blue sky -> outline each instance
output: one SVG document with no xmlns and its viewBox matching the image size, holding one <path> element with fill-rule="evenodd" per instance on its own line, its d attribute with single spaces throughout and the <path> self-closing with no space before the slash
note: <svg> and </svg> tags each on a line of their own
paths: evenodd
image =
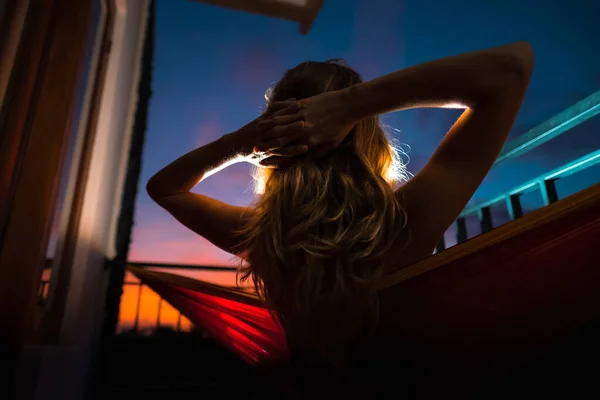
<svg viewBox="0 0 600 400">
<path fill-rule="evenodd" d="M 600 89 L 600 54 L 598 50 L 600 3 L 592 0 L 574 0 L 567 2 L 535 0 L 481 2 L 474 0 L 424 2 L 419 0 L 327 0 L 310 33 L 301 37 L 296 23 L 229 10 L 185 0 L 158 0 L 153 91 L 130 259 L 134 261 L 215 265 L 232 264 L 231 256 L 218 250 L 180 225 L 148 198 L 143 188 L 149 177 L 178 156 L 240 127 L 257 117 L 263 104 L 265 90 L 280 78 L 285 70 L 303 61 L 343 58 L 368 79 L 432 59 L 521 40 L 530 41 L 536 53 L 535 68 L 528 92 L 511 134 L 513 138 Z M 493 170 L 472 199 L 474 204 L 600 147 L 600 118 L 596 117 L 557 139 L 516 160 L 508 162 Z M 408 169 L 415 174 L 422 167 L 457 116 L 457 110 L 413 110 L 383 116 L 384 122 L 396 129 L 395 139 L 410 147 Z M 201 183 L 195 190 L 234 204 L 247 205 L 252 199 L 248 165 L 239 164 L 225 170 Z M 562 195 L 599 180 L 600 170 L 596 168 L 573 178 L 558 187 Z M 526 207 L 535 207 L 537 199 L 525 197 Z"/>
</svg>

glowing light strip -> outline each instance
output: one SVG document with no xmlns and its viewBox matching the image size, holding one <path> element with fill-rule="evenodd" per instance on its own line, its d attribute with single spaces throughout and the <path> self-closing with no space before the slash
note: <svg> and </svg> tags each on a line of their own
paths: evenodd
<svg viewBox="0 0 600 400">
<path fill-rule="evenodd" d="M 501 162 L 510 159 L 528 152 L 537 147 L 600 113 L 600 91 L 597 92 L 566 109 L 545 122 L 530 130 L 515 140 L 507 143 L 499 156 L 494 163 L 494 167 Z M 557 124 L 558 120 L 563 122 Z M 548 126 L 556 125 L 550 128 Z"/>
<path fill-rule="evenodd" d="M 589 167 L 595 164 L 600 162 L 600 150 L 597 151 L 577 160 L 573 161 L 570 165 L 565 166 L 561 169 L 546 176 L 546 180 L 557 178 L 561 178 L 572 174 Z"/>
<path fill-rule="evenodd" d="M 509 196 L 515 195 L 517 194 L 521 194 L 525 192 L 529 189 L 535 188 L 537 186 L 538 182 L 539 181 L 535 180 L 531 182 L 523 185 L 509 192 Z"/>
</svg>

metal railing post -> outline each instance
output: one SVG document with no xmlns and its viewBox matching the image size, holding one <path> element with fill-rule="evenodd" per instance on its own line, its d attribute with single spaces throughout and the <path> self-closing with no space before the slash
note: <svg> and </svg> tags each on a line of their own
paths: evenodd
<svg viewBox="0 0 600 400">
<path fill-rule="evenodd" d="M 523 212 L 520 200 L 520 194 L 515 194 L 506 196 L 506 204 L 508 211 L 511 220 L 515 220 L 520 218 L 523 216 Z"/>
<path fill-rule="evenodd" d="M 438 243 L 436 247 L 436 252 L 438 252 L 438 253 L 446 249 L 445 240 L 444 236 L 442 236 Z"/>
<path fill-rule="evenodd" d="M 558 201 L 558 197 L 555 183 L 556 179 L 544 179 L 546 180 L 541 180 L 539 184 L 544 204 L 546 206 Z"/>
<path fill-rule="evenodd" d="M 481 233 L 485 233 L 490 231 L 493 229 L 493 225 L 491 211 L 490 207 L 483 207 L 478 210 L 478 217 L 480 222 L 481 232 Z"/>
<path fill-rule="evenodd" d="M 137 299 L 136 312 L 134 324 L 134 331 L 137 332 L 139 327 L 139 316 L 141 304 L 141 298 L 143 286 L 144 285 L 140 282 L 138 286 L 138 295 Z"/>
<path fill-rule="evenodd" d="M 467 240 L 467 230 L 465 217 L 458 217 L 456 221 L 456 233 L 457 243 L 461 243 Z"/>
</svg>

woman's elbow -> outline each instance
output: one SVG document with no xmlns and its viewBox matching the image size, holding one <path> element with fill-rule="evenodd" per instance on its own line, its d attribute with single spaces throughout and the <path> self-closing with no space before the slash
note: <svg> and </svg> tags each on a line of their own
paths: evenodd
<svg viewBox="0 0 600 400">
<path fill-rule="evenodd" d="M 500 52 L 494 54 L 495 59 L 492 65 L 492 73 L 488 74 L 486 88 L 484 97 L 486 101 L 499 96 L 504 96 L 507 92 L 512 93 L 516 91 L 520 93 L 525 90 L 530 79 L 533 67 L 533 51 L 528 42 L 517 42 L 500 48 Z"/>
<path fill-rule="evenodd" d="M 161 197 L 163 195 L 160 186 L 157 181 L 156 176 L 151 177 L 146 184 L 146 191 L 150 198 L 156 201 L 156 199 Z"/>
</svg>

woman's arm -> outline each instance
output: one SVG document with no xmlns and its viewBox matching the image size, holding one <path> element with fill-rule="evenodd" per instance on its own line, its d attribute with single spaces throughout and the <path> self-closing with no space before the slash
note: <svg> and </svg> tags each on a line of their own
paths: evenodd
<svg viewBox="0 0 600 400">
<path fill-rule="evenodd" d="M 472 108 L 496 96 L 501 91 L 517 83 L 526 87 L 533 64 L 533 52 L 528 42 L 519 42 L 511 44 L 440 59 L 413 66 L 351 87 L 345 90 L 348 110 L 357 119 L 389 112 L 417 108 L 442 108 L 461 104 L 465 108 Z"/>
<path fill-rule="evenodd" d="M 153 199 L 168 197 L 185 193 L 189 191 L 202 180 L 231 164 L 241 161 L 248 155 L 247 151 L 243 149 L 235 139 L 228 135 L 224 135 L 223 137 L 190 152 L 177 159 L 165 167 L 153 176 L 148 182 L 146 188 L 148 193 Z"/>
<path fill-rule="evenodd" d="M 286 115 L 297 110 L 294 106 L 274 113 L 284 119 L 284 127 L 264 129 L 258 124 L 266 115 L 254 121 L 237 131 L 225 135 L 217 140 L 188 153 L 169 164 L 150 179 L 146 187 L 148 193 L 155 202 L 165 209 L 182 224 L 205 238 L 215 245 L 228 252 L 233 252 L 238 244 L 234 233 L 243 225 L 243 216 L 248 210 L 244 207 L 234 206 L 204 195 L 189 192 L 195 185 L 209 176 L 236 162 L 251 161 L 252 150 L 257 140 L 277 134 L 278 130 L 284 130 L 288 136 L 281 142 L 283 147 L 294 139 L 294 132 L 300 132 L 303 124 L 293 123 L 297 118 L 292 116 L 286 120 Z M 285 156 L 294 156 L 307 150 L 302 146 L 293 146 L 286 149 Z"/>
<path fill-rule="evenodd" d="M 482 181 L 498 156 L 516 116 L 525 93 L 533 66 L 533 51 L 525 41 L 513 44 L 446 58 L 419 65 L 352 87 L 346 91 L 346 101 L 349 114 L 360 118 L 396 110 L 421 107 L 444 107 L 450 104 L 460 104 L 468 108 L 449 131 L 425 167 L 412 179 L 396 191 L 405 205 L 409 228 L 412 233 L 412 241 L 406 261 L 411 262 L 430 255 L 445 231 L 459 215 Z"/>
<path fill-rule="evenodd" d="M 173 162 L 160 171 L 149 180 L 146 187 L 148 193 L 155 202 L 166 210 L 183 225 L 202 236 L 218 247 L 232 253 L 236 244 L 232 233 L 241 226 L 245 208 L 227 204 L 207 196 L 189 192 L 197 183 L 221 169 L 242 159 L 243 153 L 237 144 L 225 136 L 215 141 L 186 154 Z"/>
</svg>

